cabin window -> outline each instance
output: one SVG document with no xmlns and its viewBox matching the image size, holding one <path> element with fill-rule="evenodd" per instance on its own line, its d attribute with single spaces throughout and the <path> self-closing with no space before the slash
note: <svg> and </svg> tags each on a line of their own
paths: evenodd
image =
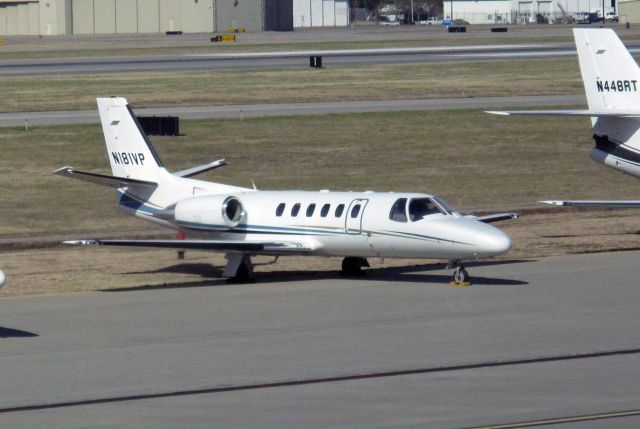
<svg viewBox="0 0 640 429">
<path fill-rule="evenodd" d="M 335 213 L 335 217 L 337 218 L 341 217 L 344 210 L 344 204 L 339 204 L 336 208 Z"/>
<path fill-rule="evenodd" d="M 324 204 L 322 208 L 320 213 L 321 217 L 327 217 L 328 214 L 330 210 L 330 204 Z"/>
<path fill-rule="evenodd" d="M 398 198 L 394 203 L 390 211 L 389 218 L 390 220 L 398 222 L 407 222 L 406 209 L 407 198 Z"/>
<path fill-rule="evenodd" d="M 291 215 L 292 217 L 296 217 L 298 214 L 300 210 L 301 204 L 299 203 L 294 204 L 294 205 L 291 210 Z"/>
<path fill-rule="evenodd" d="M 285 209 L 286 204 L 284 203 L 280 203 L 277 208 L 276 211 L 276 216 L 278 217 L 282 216 L 283 213 Z"/>
<path fill-rule="evenodd" d="M 361 205 L 359 204 L 355 204 L 357 205 L 354 205 L 351 211 L 351 218 L 357 218 L 359 213 L 360 213 Z"/>
<path fill-rule="evenodd" d="M 410 201 L 409 206 L 409 219 L 413 222 L 423 219 L 425 216 L 438 213 L 443 213 L 443 210 L 430 198 L 415 198 Z"/>
<path fill-rule="evenodd" d="M 311 204 L 307 207 L 306 214 L 307 217 L 311 217 L 313 214 L 315 210 L 316 204 L 314 203 L 312 204 Z"/>
</svg>

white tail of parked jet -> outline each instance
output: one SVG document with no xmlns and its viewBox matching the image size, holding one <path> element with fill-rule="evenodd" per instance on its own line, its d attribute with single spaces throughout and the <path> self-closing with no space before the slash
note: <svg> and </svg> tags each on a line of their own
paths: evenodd
<svg viewBox="0 0 640 429">
<path fill-rule="evenodd" d="M 130 108 L 125 98 L 98 98 L 97 103 L 100 116 L 108 155 L 112 170 L 114 176 L 158 183 L 169 178 L 168 174 L 155 150 L 149 143 L 136 118 Z"/>
<path fill-rule="evenodd" d="M 595 146 L 590 153 L 593 160 L 636 177 L 640 177 L 640 68 L 620 39 L 612 29 L 573 29 L 582 77 L 588 104 L 588 110 L 544 110 L 522 111 L 491 111 L 487 113 L 502 115 L 575 116 L 584 116 L 591 117 Z M 547 204 L 560 205 L 611 207 L 640 207 L 640 201 L 628 201 L 554 200 L 542 202 Z"/>
<path fill-rule="evenodd" d="M 56 171 L 57 174 L 112 187 L 118 190 L 118 199 L 121 209 L 142 218 L 167 225 L 161 213 L 187 195 L 233 192 L 246 189 L 210 182 L 191 179 L 192 176 L 226 165 L 223 159 L 185 170 L 172 173 L 166 170 L 158 154 L 148 139 L 126 99 L 121 97 L 97 98 L 98 107 L 108 156 L 113 176 L 77 171 L 70 167 L 64 167 Z"/>
</svg>

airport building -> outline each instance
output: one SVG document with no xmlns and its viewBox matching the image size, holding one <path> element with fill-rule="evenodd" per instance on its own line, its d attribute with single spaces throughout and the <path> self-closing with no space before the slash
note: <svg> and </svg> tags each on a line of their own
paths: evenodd
<svg viewBox="0 0 640 429">
<path fill-rule="evenodd" d="M 462 20 L 470 24 L 527 24 L 536 23 L 540 24 L 563 23 L 586 23 L 595 16 L 601 16 L 603 2 L 599 0 L 558 0 L 554 1 L 548 0 L 444 0 L 444 17 Z M 605 13 L 615 11 L 616 0 L 605 0 Z M 640 0 L 635 1 L 640 5 Z"/>
<path fill-rule="evenodd" d="M 208 32 L 222 32 L 232 28 L 242 28 L 249 32 L 266 31 L 293 31 L 293 0 L 9 0 L 0 0 L 0 35 L 126 34 L 147 33 L 163 33 L 169 31 L 179 31 L 187 33 Z"/>
<path fill-rule="evenodd" d="M 620 0 L 618 4 L 618 14 L 621 18 L 621 20 L 628 22 L 636 23 L 640 22 L 640 0 Z"/>
<path fill-rule="evenodd" d="M 303 27 L 323 27 L 346 26 L 350 25 L 350 8 L 347 0 L 293 0 L 293 26 L 298 28 Z"/>
</svg>

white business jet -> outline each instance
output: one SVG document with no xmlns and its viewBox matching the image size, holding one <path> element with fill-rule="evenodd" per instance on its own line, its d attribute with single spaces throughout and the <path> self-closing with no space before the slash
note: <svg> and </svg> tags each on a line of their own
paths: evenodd
<svg viewBox="0 0 640 429">
<path fill-rule="evenodd" d="M 487 112 L 500 115 L 569 116 L 591 117 L 595 146 L 591 151 L 591 158 L 595 161 L 636 177 L 640 177 L 640 69 L 634 59 L 613 30 L 609 29 L 573 29 L 574 36 L 589 109 L 585 110 L 543 110 L 521 111 L 493 111 Z M 548 204 L 563 206 L 606 207 L 640 207 L 640 200 L 553 200 L 541 202 Z"/>
<path fill-rule="evenodd" d="M 97 102 L 113 176 L 78 171 L 70 167 L 62 167 L 56 174 L 116 188 L 119 207 L 131 215 L 185 232 L 185 240 L 76 240 L 68 244 L 126 246 L 205 250 L 225 253 L 228 262 L 223 275 L 238 281 L 250 280 L 252 272 L 251 255 L 304 255 L 344 257 L 342 265 L 344 274 L 358 274 L 363 266 L 368 266 L 366 258 L 374 257 L 446 259 L 455 270 L 454 280 L 460 283 L 470 281 L 462 261 L 505 254 L 511 247 L 511 240 L 505 233 L 486 223 L 516 217 L 512 212 L 479 217 L 462 215 L 434 195 L 411 193 L 264 191 L 190 179 L 195 175 L 226 165 L 223 160 L 173 173 L 166 170 L 124 98 L 98 98 Z"/>
</svg>

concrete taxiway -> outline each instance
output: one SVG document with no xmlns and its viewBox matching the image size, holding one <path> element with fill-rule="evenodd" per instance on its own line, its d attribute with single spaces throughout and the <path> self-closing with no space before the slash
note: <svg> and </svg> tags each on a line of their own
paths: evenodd
<svg viewBox="0 0 640 429">
<path fill-rule="evenodd" d="M 582 105 L 586 104 L 586 97 L 582 95 L 559 95 L 557 96 L 521 96 L 430 99 L 387 100 L 342 101 L 334 102 L 292 103 L 233 105 L 183 106 L 144 108 L 135 109 L 137 114 L 143 116 L 176 116 L 185 119 L 231 118 L 312 114 L 331 114 L 369 112 L 425 110 L 442 109 L 463 109 L 555 106 Z M 86 110 L 0 113 L 0 127 L 35 125 L 59 125 L 66 124 L 99 123 L 100 119 L 96 109 Z"/>
<path fill-rule="evenodd" d="M 521 427 L 526 421 L 566 428 L 579 421 L 580 427 L 637 427 L 640 423 L 640 352 L 638 266 L 640 251 L 558 257 L 469 266 L 476 283 L 468 288 L 449 287 L 450 273 L 431 266 L 374 271 L 365 277 L 345 279 L 330 272 L 305 278 L 278 273 L 258 273 L 258 283 L 231 286 L 216 278 L 197 285 L 169 284 L 165 286 L 83 294 L 0 300 L 0 427 L 130 427 L 147 428 L 208 427 L 418 427 L 441 428 L 486 426 Z"/>
<path fill-rule="evenodd" d="M 191 54 L 123 56 L 96 58 L 57 58 L 14 60 L 0 60 L 0 76 L 43 76 L 106 73 L 167 72 L 187 72 L 240 69 L 275 69 L 309 67 L 309 56 L 314 55 L 322 55 L 324 67 L 332 67 L 374 64 L 396 64 L 419 63 L 434 61 L 479 61 L 576 56 L 574 44 L 541 44 L 539 45 L 487 45 L 452 47 L 401 48 L 298 51 L 285 51 L 227 54 Z M 631 53 L 638 53 L 640 42 L 634 41 L 626 43 Z"/>
<path fill-rule="evenodd" d="M 548 43 L 544 44 L 479 45 L 431 47 L 389 48 L 369 49 L 303 50 L 233 53 L 118 56 L 94 58 L 81 57 L 75 58 L 16 59 L 0 60 L 0 76 L 43 76 L 94 73 L 123 73 L 169 71 L 197 71 L 252 68 L 273 68 L 308 67 L 310 55 L 322 55 L 324 66 L 340 66 L 364 64 L 401 63 L 436 61 L 459 61 L 568 56 L 576 55 L 575 46 L 571 43 Z M 640 42 L 633 41 L 625 43 L 632 52 L 636 52 Z"/>
</svg>

